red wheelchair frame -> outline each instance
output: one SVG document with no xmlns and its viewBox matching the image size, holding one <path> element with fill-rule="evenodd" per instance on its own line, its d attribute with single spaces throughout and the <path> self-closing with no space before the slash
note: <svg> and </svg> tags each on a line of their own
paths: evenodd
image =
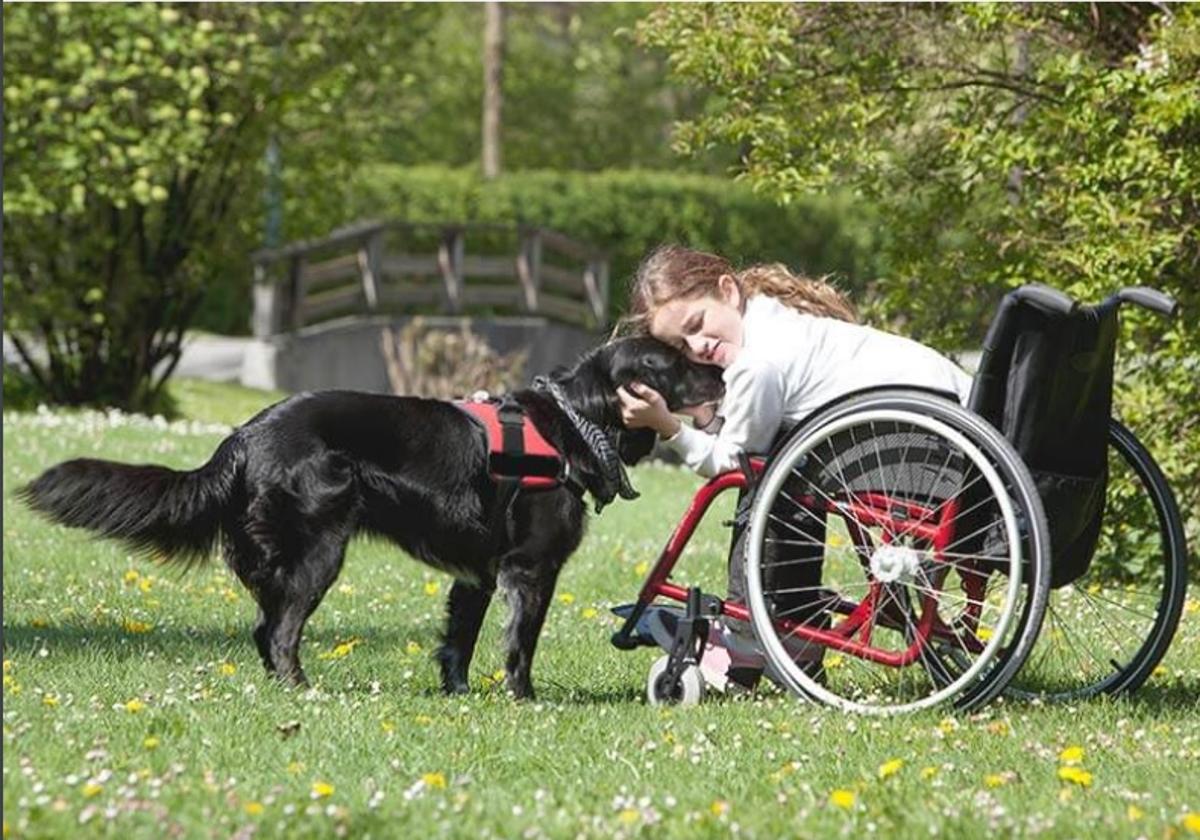
<svg viewBox="0 0 1200 840">
<path fill-rule="evenodd" d="M 886 650 L 872 645 L 873 630 L 879 626 L 901 631 L 905 629 L 883 598 L 884 584 L 874 577 L 864 598 L 856 603 L 841 597 L 826 610 L 846 617 L 827 630 L 790 619 L 775 619 L 775 624 L 784 634 L 887 666 L 902 667 L 915 663 L 931 640 L 945 641 L 977 654 L 986 643 L 977 636 L 988 570 L 965 570 L 959 567 L 967 606 L 951 628 L 937 613 L 937 598 L 928 591 L 921 596 L 912 640 L 904 651 Z M 862 524 L 883 528 L 882 544 L 890 544 L 897 536 L 914 536 L 930 545 L 935 559 L 954 540 L 953 524 L 959 508 L 958 499 L 949 499 L 931 508 L 906 500 L 894 500 L 879 492 L 863 492 L 841 501 L 830 498 L 820 502 L 814 497 L 802 497 L 797 501 L 813 510 L 842 517 L 860 560 L 866 569 L 874 547 Z M 633 634 L 641 616 L 658 596 L 688 605 L 691 588 L 671 582 L 670 575 L 687 544 L 715 498 L 727 490 L 749 488 L 762 474 L 767 463 L 761 458 L 750 458 L 741 471 L 725 472 L 710 479 L 696 493 L 643 584 L 632 611 L 610 641 L 620 649 L 631 649 L 639 645 Z M 745 604 L 711 596 L 701 597 L 705 620 L 723 616 L 748 623 L 752 622 Z M 946 574 L 935 572 L 931 582 L 939 589 Z"/>
</svg>

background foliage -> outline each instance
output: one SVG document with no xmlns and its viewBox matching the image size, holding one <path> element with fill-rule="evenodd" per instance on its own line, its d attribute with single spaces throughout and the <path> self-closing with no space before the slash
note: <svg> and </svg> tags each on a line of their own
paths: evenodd
<svg viewBox="0 0 1200 840">
<path fill-rule="evenodd" d="M 245 271 L 246 241 L 259 226 L 263 155 L 270 132 L 292 145 L 295 164 L 310 172 L 291 196 L 293 206 L 319 203 L 322 188 L 344 173 L 355 158 L 345 130 L 342 109 L 388 81 L 389 73 L 375 71 L 364 86 L 362 70 L 419 35 L 420 14 L 410 15 L 410 27 L 382 27 L 382 7 L 342 5 L 15 5 L 5 5 L 4 280 L 6 323 L 40 392 L 54 402 L 113 404 L 143 409 L 154 405 L 179 354 L 179 342 L 208 291 L 229 271 Z M 34 341 L 46 352 L 44 362 L 33 349 Z"/>
</svg>

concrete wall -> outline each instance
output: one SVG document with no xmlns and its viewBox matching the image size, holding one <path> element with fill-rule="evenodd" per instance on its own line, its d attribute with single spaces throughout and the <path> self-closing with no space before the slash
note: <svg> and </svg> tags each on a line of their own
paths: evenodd
<svg viewBox="0 0 1200 840">
<path fill-rule="evenodd" d="M 319 389 L 340 388 L 388 393 L 390 387 L 380 341 L 384 328 L 402 329 L 410 318 L 377 316 L 336 320 L 304 328 L 296 332 L 250 342 L 243 359 L 241 382 L 250 387 L 279 389 L 290 392 Z M 537 317 L 470 319 L 470 329 L 484 338 L 497 353 L 506 354 L 521 348 L 528 349 L 525 382 L 558 366 L 571 363 L 581 354 L 604 340 L 605 336 Z M 427 325 L 457 329 L 464 318 L 422 316 Z"/>
</svg>

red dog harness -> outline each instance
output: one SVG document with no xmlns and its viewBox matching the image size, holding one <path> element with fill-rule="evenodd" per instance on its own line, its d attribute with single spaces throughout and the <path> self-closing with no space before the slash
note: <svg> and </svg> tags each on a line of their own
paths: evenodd
<svg viewBox="0 0 1200 840">
<path fill-rule="evenodd" d="M 500 481 L 516 479 L 521 489 L 552 489 L 558 487 L 568 478 L 569 468 L 567 460 L 542 436 L 514 399 L 457 402 L 457 406 L 479 421 L 487 432 L 489 471 L 495 480 Z"/>
</svg>

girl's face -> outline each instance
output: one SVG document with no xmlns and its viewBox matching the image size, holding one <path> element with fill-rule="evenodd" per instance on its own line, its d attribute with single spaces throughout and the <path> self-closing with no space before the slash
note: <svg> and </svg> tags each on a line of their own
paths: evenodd
<svg viewBox="0 0 1200 840">
<path fill-rule="evenodd" d="M 690 299 L 675 299 L 664 304 L 655 311 L 650 322 L 650 332 L 656 339 L 682 350 L 690 361 L 727 368 L 735 360 L 743 344 L 742 295 L 732 276 L 724 275 L 719 279 L 718 296 L 706 295 Z"/>
</svg>

